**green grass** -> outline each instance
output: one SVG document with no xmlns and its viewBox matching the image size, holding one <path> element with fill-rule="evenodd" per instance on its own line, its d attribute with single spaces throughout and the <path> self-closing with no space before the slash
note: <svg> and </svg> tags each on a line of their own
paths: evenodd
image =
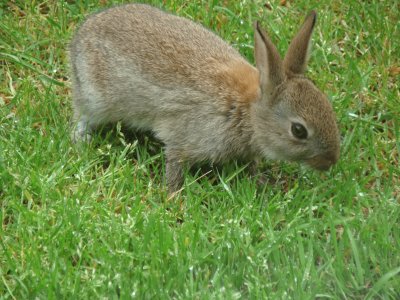
<svg viewBox="0 0 400 300">
<path fill-rule="evenodd" d="M 233 163 L 208 173 L 206 168 L 185 174 L 186 188 L 178 199 L 168 200 L 163 184 L 164 156 L 158 144 L 147 138 L 129 137 L 117 128 L 96 137 L 93 144 L 77 146 L 70 142 L 71 97 L 66 49 L 72 33 L 83 16 L 118 1 L 57 1 L 49 0 L 25 1 L 16 0 L 0 2 L 0 299 L 148 298 L 215 299 L 400 299 L 400 171 L 399 164 L 400 142 L 400 100 L 399 68 L 400 49 L 399 6 L 397 1 L 288 1 L 285 7 L 278 1 L 150 1 L 155 5 L 197 21 L 217 32 L 253 62 L 253 38 L 252 21 L 261 20 L 282 53 L 286 50 L 288 43 L 309 9 L 314 8 L 320 13 L 314 39 L 313 53 L 308 74 L 331 99 L 337 114 L 343 139 L 341 160 L 330 172 L 319 173 L 294 164 L 268 162 L 265 166 L 270 178 L 268 185 L 259 188 L 242 165 Z M 271 10 L 263 5 L 270 2 Z"/>
</svg>

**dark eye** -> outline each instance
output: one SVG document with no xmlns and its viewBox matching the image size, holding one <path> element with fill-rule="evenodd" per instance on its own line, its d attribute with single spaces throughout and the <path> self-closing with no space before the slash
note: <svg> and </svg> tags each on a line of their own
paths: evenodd
<svg viewBox="0 0 400 300">
<path fill-rule="evenodd" d="M 293 136 L 294 136 L 299 139 L 306 139 L 308 135 L 306 128 L 301 124 L 299 123 L 292 123 L 291 129 Z"/>
</svg>

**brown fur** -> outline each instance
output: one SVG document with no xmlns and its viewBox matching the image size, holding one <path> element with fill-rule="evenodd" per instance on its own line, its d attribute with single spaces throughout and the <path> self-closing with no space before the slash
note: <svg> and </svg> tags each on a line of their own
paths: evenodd
<svg viewBox="0 0 400 300">
<path fill-rule="evenodd" d="M 237 101 L 241 103 L 248 104 L 257 101 L 260 97 L 261 93 L 259 83 L 259 73 L 256 68 L 252 67 L 247 63 L 239 62 L 235 62 L 220 76 L 222 77 L 219 84 L 224 87 L 224 89 L 231 91 L 231 93 L 237 95 Z"/>
</svg>

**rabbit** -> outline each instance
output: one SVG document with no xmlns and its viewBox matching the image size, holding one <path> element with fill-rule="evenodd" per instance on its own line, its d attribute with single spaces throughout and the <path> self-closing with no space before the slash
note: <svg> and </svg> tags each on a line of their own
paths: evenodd
<svg viewBox="0 0 400 300">
<path fill-rule="evenodd" d="M 316 12 L 311 10 L 297 34 L 291 42 L 283 61 L 276 48 L 258 22 L 254 22 L 255 56 L 255 67 L 246 61 L 235 49 L 209 30 L 194 22 L 145 4 L 128 4 L 111 8 L 89 16 L 77 30 L 70 44 L 70 56 L 72 75 L 72 90 L 75 127 L 71 137 L 76 141 L 90 139 L 92 130 L 104 124 L 119 122 L 131 129 L 151 131 L 165 145 L 166 165 L 166 182 L 169 193 L 180 191 L 183 183 L 183 166 L 201 162 L 220 163 L 236 159 L 255 161 L 261 158 L 300 162 L 318 170 L 327 170 L 338 161 L 340 150 L 339 132 L 333 108 L 327 98 L 304 74 L 309 56 L 311 35 L 316 21 Z"/>
</svg>

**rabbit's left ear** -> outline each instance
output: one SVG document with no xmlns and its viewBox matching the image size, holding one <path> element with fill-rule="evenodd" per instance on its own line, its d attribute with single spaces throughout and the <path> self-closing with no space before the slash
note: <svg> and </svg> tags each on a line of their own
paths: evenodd
<svg viewBox="0 0 400 300">
<path fill-rule="evenodd" d="M 285 75 L 281 58 L 276 48 L 269 38 L 266 32 L 261 28 L 259 23 L 255 22 L 254 26 L 255 42 L 255 54 L 256 66 L 260 73 L 260 86 L 263 93 L 270 94 L 274 91 L 275 88 L 285 80 Z"/>
<path fill-rule="evenodd" d="M 302 26 L 297 34 L 293 39 L 289 46 L 287 53 L 284 59 L 284 68 L 286 72 L 297 74 L 302 74 L 305 72 L 308 60 L 310 55 L 311 43 L 311 37 L 316 20 L 317 15 L 315 11 L 311 11 L 307 16 Z"/>
</svg>

